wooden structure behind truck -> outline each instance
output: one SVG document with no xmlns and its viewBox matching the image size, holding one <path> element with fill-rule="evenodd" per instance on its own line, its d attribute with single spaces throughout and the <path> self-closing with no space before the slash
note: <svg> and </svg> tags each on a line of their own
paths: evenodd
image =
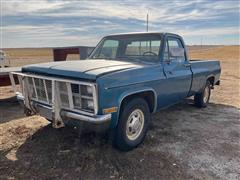
<svg viewBox="0 0 240 180">
<path fill-rule="evenodd" d="M 82 60 L 86 59 L 91 52 L 94 48 L 95 47 L 83 46 L 76 46 L 74 47 L 67 47 L 53 48 L 53 61 L 66 61 L 68 53 L 69 54 L 79 54 L 79 59 Z M 9 76 L 9 73 L 12 72 L 17 72 L 21 71 L 21 67 L 11 67 L 7 68 L 0 68 L 0 86 L 7 86 L 11 85 L 11 80 Z M 17 83 L 19 82 L 17 81 L 16 81 Z M 16 78 L 15 76 L 14 78 Z"/>
<path fill-rule="evenodd" d="M 67 59 L 67 55 L 70 54 L 79 54 L 80 61 L 81 60 L 83 60 L 87 58 L 90 53 L 91 53 L 94 48 L 94 47 L 83 46 L 80 46 L 76 47 L 68 47 L 58 48 L 54 48 L 53 51 L 54 61 L 63 61 Z"/>
</svg>

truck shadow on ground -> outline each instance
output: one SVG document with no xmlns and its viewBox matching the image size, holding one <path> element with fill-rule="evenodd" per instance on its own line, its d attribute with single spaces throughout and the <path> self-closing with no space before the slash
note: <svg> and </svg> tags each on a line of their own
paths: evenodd
<svg viewBox="0 0 240 180">
<path fill-rule="evenodd" d="M 1 156 L 0 174 L 4 177 L 12 177 L 25 179 L 34 177 L 38 178 L 83 179 L 118 179 L 122 178 L 127 179 L 146 179 L 148 178 L 157 179 L 161 178 L 166 179 L 208 178 L 216 178 L 220 175 L 208 168 L 209 164 L 205 164 L 201 167 L 209 169 L 205 173 L 193 168 L 191 162 L 191 156 L 203 151 L 209 151 L 214 159 L 218 157 L 218 153 L 215 148 L 218 148 L 205 141 L 213 139 L 217 141 L 226 143 L 233 146 L 228 140 L 230 139 L 235 142 L 240 138 L 239 132 L 231 126 L 239 125 L 239 111 L 236 107 L 219 104 L 210 104 L 208 108 L 200 109 L 194 108 L 190 102 L 176 105 L 153 115 L 149 132 L 143 144 L 134 150 L 129 152 L 121 152 L 113 148 L 107 137 L 103 134 L 88 132 L 79 132 L 79 130 L 67 127 L 60 129 L 53 129 L 50 124 L 41 128 L 27 138 L 25 142 L 19 147 L 0 152 Z M 233 149 L 231 153 L 225 156 L 237 157 L 237 149 Z M 16 155 L 16 160 L 10 160 L 8 157 L 11 153 Z M 228 132 L 223 132 L 219 134 L 224 128 L 230 128 Z M 223 138 L 222 134 L 230 136 Z M 229 170 L 234 172 L 234 169 Z"/>
</svg>

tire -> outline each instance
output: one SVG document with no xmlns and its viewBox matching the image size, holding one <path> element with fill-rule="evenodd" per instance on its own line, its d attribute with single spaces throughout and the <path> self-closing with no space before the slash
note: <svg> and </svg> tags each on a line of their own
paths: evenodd
<svg viewBox="0 0 240 180">
<path fill-rule="evenodd" d="M 149 107 L 147 103 L 144 99 L 140 98 L 136 98 L 129 101 L 123 105 L 118 124 L 115 130 L 114 129 L 113 145 L 118 149 L 122 151 L 128 151 L 133 149 L 143 142 L 144 139 L 146 135 L 150 118 L 150 112 Z"/>
<path fill-rule="evenodd" d="M 205 86 L 202 92 L 195 95 L 194 98 L 194 102 L 196 106 L 200 108 L 204 108 L 207 107 L 208 104 L 210 99 L 211 93 L 211 85 L 210 81 L 207 81 Z"/>
</svg>

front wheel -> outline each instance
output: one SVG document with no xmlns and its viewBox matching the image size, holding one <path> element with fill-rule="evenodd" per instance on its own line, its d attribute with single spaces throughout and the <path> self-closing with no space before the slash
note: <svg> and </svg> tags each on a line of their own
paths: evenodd
<svg viewBox="0 0 240 180">
<path fill-rule="evenodd" d="M 196 106 L 201 108 L 202 107 L 207 107 L 207 105 L 208 105 L 211 93 L 211 83 L 208 81 L 207 81 L 205 86 L 202 92 L 195 95 L 194 97 L 194 101 Z"/>
<path fill-rule="evenodd" d="M 150 117 L 150 113 L 149 108 L 147 103 L 144 99 L 140 98 L 135 98 L 123 105 L 123 108 L 120 114 L 120 118 L 117 126 L 114 133 L 114 142 L 113 142 L 116 147 L 121 150 L 126 151 L 130 150 L 138 146 L 144 139 L 146 135 L 148 127 L 148 125 Z"/>
</svg>

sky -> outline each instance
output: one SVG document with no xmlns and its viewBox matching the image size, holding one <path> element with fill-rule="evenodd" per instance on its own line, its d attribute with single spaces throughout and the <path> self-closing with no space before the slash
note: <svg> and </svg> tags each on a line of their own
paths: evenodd
<svg viewBox="0 0 240 180">
<path fill-rule="evenodd" d="M 146 31 L 146 15 L 149 14 L 149 31 L 158 32 L 167 32 L 178 33 L 184 37 L 186 44 L 191 45 L 195 45 L 206 44 L 211 45 L 222 44 L 227 45 L 240 45 L 239 34 L 240 12 L 240 1 L 236 0 L 217 1 L 211 0 L 185 0 L 180 1 L 142 0 L 131 0 L 125 1 L 115 0 L 95 1 L 91 0 L 85 1 L 68 0 L 62 1 L 58 0 L 0 0 L 1 19 L 0 30 L 0 35 L 1 39 L 0 48 L 33 47 L 51 47 L 74 46 L 86 45 L 95 46 L 100 39 L 105 35 L 112 34 L 130 32 L 142 32 Z"/>
</svg>

